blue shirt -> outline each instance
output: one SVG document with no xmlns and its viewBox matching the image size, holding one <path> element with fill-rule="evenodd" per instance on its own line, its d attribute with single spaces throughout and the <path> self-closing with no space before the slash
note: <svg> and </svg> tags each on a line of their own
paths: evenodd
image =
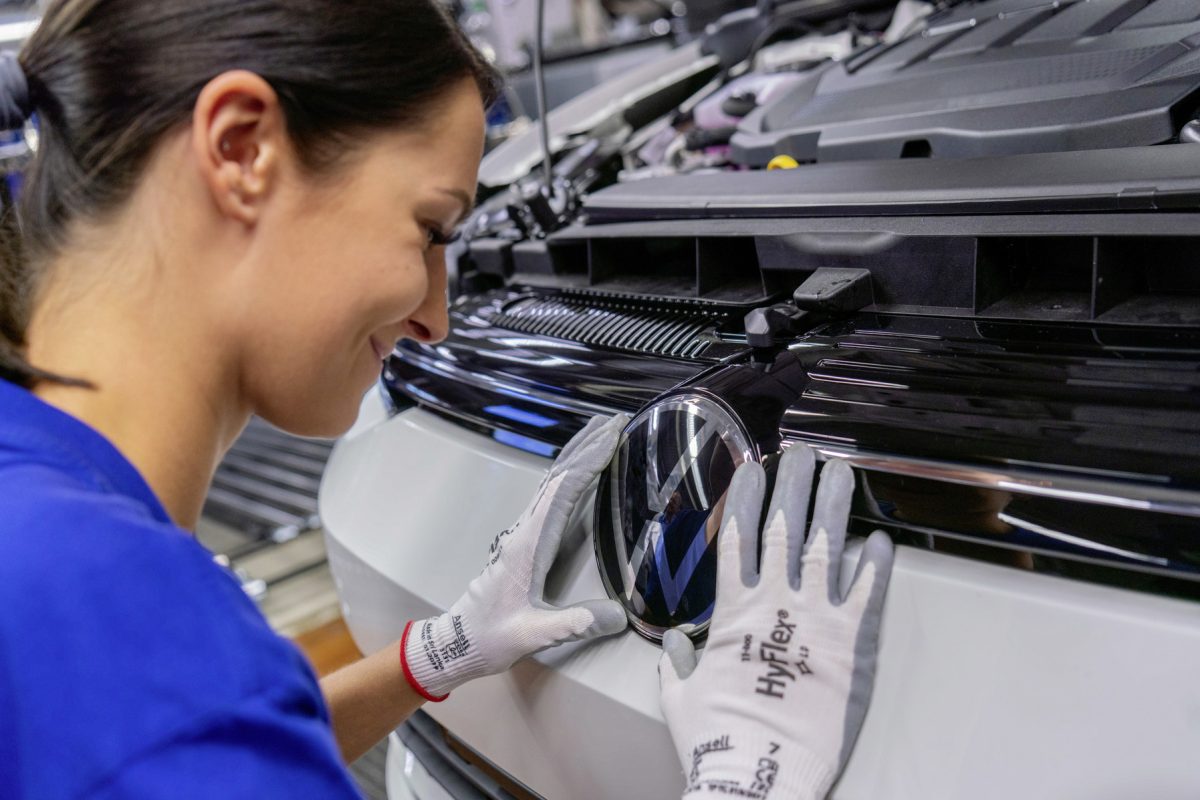
<svg viewBox="0 0 1200 800">
<path fill-rule="evenodd" d="M 338 798 L 361 797 L 340 760 L 317 679 L 296 646 L 274 633 L 237 583 L 191 535 L 175 526 L 136 469 L 97 431 L 0 379 L 0 799 L 59 800 L 70 798 Z"/>
</svg>

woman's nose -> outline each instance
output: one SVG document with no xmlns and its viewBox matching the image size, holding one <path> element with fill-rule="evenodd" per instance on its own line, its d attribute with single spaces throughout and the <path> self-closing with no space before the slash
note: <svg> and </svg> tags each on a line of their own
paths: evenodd
<svg viewBox="0 0 1200 800">
<path fill-rule="evenodd" d="M 425 344 L 435 344 L 445 339 L 448 334 L 449 323 L 446 300 L 440 297 L 439 302 L 426 304 L 428 308 L 424 306 L 405 321 L 406 336 Z"/>
<path fill-rule="evenodd" d="M 427 293 L 421 305 L 405 322 L 406 336 L 424 344 L 434 344 L 445 339 L 449 329 L 446 268 L 443 263 L 431 269 Z"/>
</svg>

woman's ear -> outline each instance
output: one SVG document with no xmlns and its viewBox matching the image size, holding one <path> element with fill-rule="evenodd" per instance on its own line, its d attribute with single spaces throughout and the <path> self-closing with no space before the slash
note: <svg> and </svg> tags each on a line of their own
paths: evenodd
<svg viewBox="0 0 1200 800">
<path fill-rule="evenodd" d="M 263 202 L 278 179 L 279 162 L 286 140 L 286 125 L 277 95 L 270 85 L 257 74 L 242 69 L 223 73 L 212 79 L 202 90 L 194 107 L 191 142 L 201 176 L 220 212 L 247 225 L 252 225 L 258 220 Z"/>
</svg>

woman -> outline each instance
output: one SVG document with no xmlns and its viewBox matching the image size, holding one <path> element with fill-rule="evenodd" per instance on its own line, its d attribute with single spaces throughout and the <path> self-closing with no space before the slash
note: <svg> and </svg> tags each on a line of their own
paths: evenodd
<svg viewBox="0 0 1200 800">
<path fill-rule="evenodd" d="M 440 701 L 456 686 L 558 642 L 615 633 L 626 627 L 622 607 L 608 599 L 555 610 L 541 600 L 541 586 L 572 507 L 612 455 L 625 419 L 596 419 L 567 446 L 521 520 L 497 537 L 483 572 L 447 614 L 407 626 L 401 641 L 319 683 L 293 645 L 274 635 L 238 586 L 190 536 L 217 462 L 253 413 L 297 434 L 335 436 L 346 429 L 396 339 L 436 342 L 448 332 L 443 246 L 472 205 L 487 107 L 499 79 L 431 0 L 58 0 L 18 58 L 0 63 L 0 110 L 9 128 L 36 113 L 41 144 L 15 216 L 8 219 L 0 286 L 0 756 L 0 797 L 355 797 L 343 763 L 359 756 L 425 701 Z M 757 574 L 743 547 L 756 548 L 764 476 L 754 468 L 739 470 L 727 509 L 728 572 L 707 654 L 691 679 L 695 657 L 685 636 L 668 639 L 666 712 L 690 774 L 689 791 L 708 793 L 744 779 L 786 797 L 825 791 L 846 757 L 840 748 L 873 667 L 874 637 L 891 546 L 873 539 L 854 603 L 833 605 L 834 590 L 810 619 L 820 641 L 848 641 L 829 662 L 830 687 L 811 686 L 837 724 L 813 734 L 819 757 L 793 724 L 762 727 L 760 711 L 670 698 L 720 696 L 755 685 L 724 687 L 736 669 L 719 670 L 721 656 L 741 661 L 741 615 L 769 609 L 768 638 L 783 606 L 800 603 L 796 582 L 813 457 L 800 449 L 786 459 L 779 483 L 792 493 L 773 520 L 783 549 L 762 562 L 781 566 L 777 578 L 752 597 L 728 576 Z M 839 561 L 851 477 L 847 468 L 823 491 L 832 530 L 807 569 Z M 698 751 L 695 743 L 738 734 L 751 725 L 755 750 Z M 853 645 L 865 619 L 870 646 Z M 766 785 L 762 758 L 777 764 Z"/>
</svg>

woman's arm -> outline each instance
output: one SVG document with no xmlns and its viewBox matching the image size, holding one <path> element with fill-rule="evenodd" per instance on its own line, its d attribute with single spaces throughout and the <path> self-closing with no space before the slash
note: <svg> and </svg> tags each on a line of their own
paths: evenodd
<svg viewBox="0 0 1200 800">
<path fill-rule="evenodd" d="M 344 760 L 348 764 L 360 757 L 426 702 L 406 681 L 402 669 L 397 642 L 322 679 L 321 686 L 331 713 L 333 730 Z"/>
</svg>

